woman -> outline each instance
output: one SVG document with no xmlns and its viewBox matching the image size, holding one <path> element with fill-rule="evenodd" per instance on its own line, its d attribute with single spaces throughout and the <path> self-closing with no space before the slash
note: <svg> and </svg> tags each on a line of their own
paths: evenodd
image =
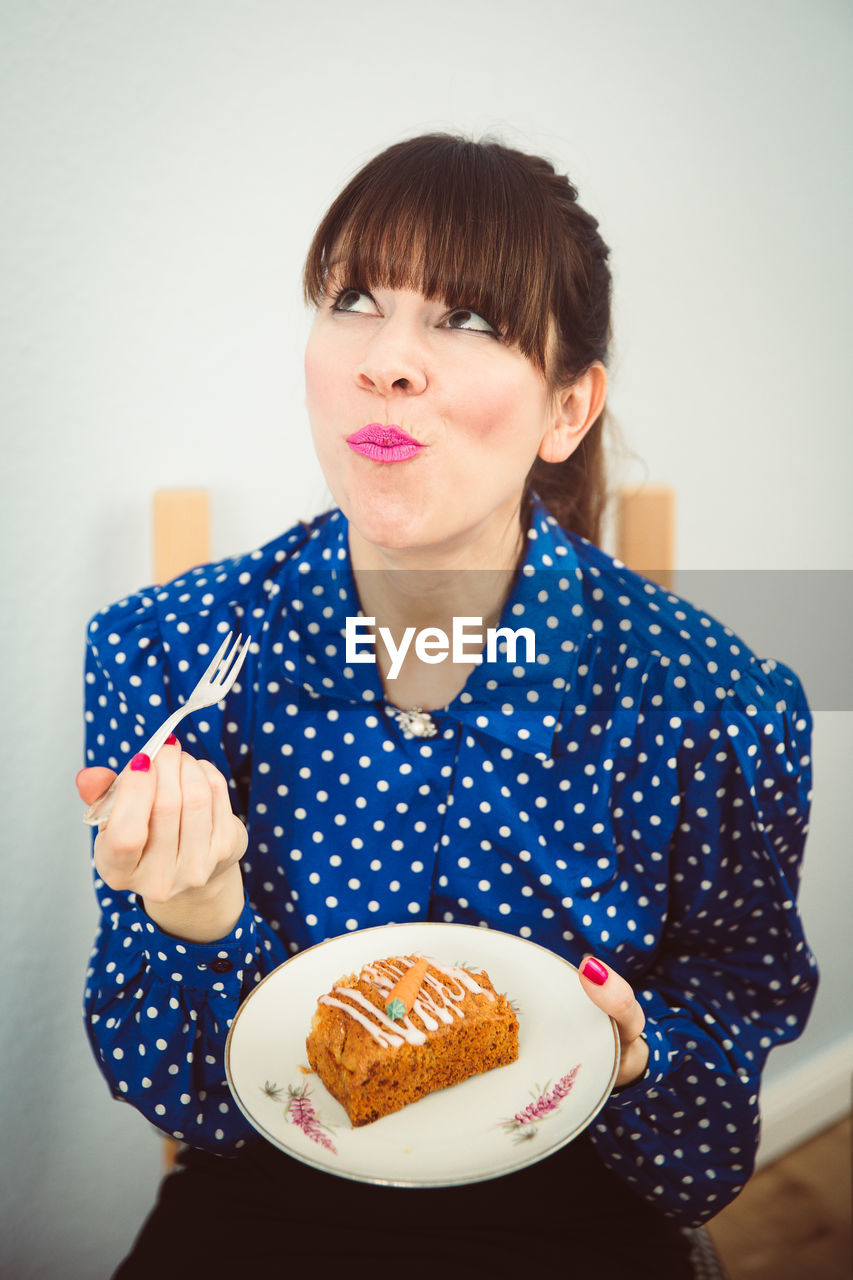
<svg viewBox="0 0 853 1280">
<path fill-rule="evenodd" d="M 516 1273 L 520 1262 L 543 1274 L 689 1276 L 679 1224 L 704 1222 L 736 1195 L 750 1174 L 757 1139 L 757 1084 L 767 1051 L 803 1029 L 817 980 L 794 904 L 808 812 L 810 715 L 797 678 L 782 665 L 758 660 L 727 628 L 623 568 L 595 547 L 604 497 L 602 450 L 610 296 L 608 250 L 569 182 L 538 157 L 440 135 L 399 143 L 366 165 L 327 212 L 307 257 L 304 288 L 317 311 L 306 354 L 307 405 L 316 449 L 337 507 L 253 554 L 216 564 L 106 609 L 89 627 L 87 764 L 77 785 L 88 802 L 195 683 L 212 639 L 233 627 L 256 637 L 243 677 L 224 707 L 190 719 L 153 763 L 138 755 L 122 774 L 114 813 L 94 844 L 103 919 L 85 998 L 92 1044 L 111 1089 L 189 1147 L 120 1276 L 146 1275 L 168 1255 L 178 1270 L 224 1276 L 238 1261 L 286 1265 L 320 1257 L 327 1262 L 405 1257 L 410 1274 Z M 457 1190 L 398 1191 L 350 1183 L 304 1168 L 259 1140 L 232 1103 L 223 1075 L 223 1045 L 238 1004 L 256 982 L 295 951 L 345 931 L 405 918 L 478 923 L 533 939 L 579 965 L 587 996 L 617 1020 L 623 1050 L 616 1091 L 585 1135 L 548 1160 L 514 1175 Z M 507 638 L 487 662 L 476 644 L 440 664 L 420 660 L 410 638 L 432 627 L 450 636 L 459 617 L 531 632 L 536 652 L 510 654 Z"/>
</svg>

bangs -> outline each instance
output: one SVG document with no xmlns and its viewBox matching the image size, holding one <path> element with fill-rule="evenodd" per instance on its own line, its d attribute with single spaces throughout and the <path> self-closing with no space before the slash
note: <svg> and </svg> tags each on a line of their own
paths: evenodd
<svg viewBox="0 0 853 1280">
<path fill-rule="evenodd" d="M 562 311 L 554 298 L 568 266 L 556 259 L 552 209 L 543 197 L 540 181 L 507 149 L 494 144 L 479 144 L 444 135 L 434 135 L 391 147 L 366 165 L 337 198 L 318 228 L 307 257 L 304 276 L 305 300 L 319 307 L 332 274 L 336 288 L 404 288 L 418 291 L 431 300 L 442 300 L 450 308 L 471 308 L 489 322 L 503 340 L 517 347 L 545 373 L 550 321 Z"/>
</svg>

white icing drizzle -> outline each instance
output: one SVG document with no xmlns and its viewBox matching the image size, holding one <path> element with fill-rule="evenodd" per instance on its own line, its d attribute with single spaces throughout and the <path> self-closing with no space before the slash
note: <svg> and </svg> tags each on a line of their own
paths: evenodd
<svg viewBox="0 0 853 1280">
<path fill-rule="evenodd" d="M 385 970 L 372 966 L 363 966 L 361 976 L 366 977 L 381 990 L 391 990 L 398 979 L 402 977 L 405 970 L 386 963 Z"/>
<path fill-rule="evenodd" d="M 446 1008 L 439 1006 L 427 995 L 422 991 L 413 1004 L 413 1013 L 417 1014 L 424 1026 L 430 1031 L 437 1029 L 440 1021 L 447 1023 L 452 1022 L 452 1015 Z M 436 1016 L 434 1017 L 426 1010 L 430 1008 Z"/>
<path fill-rule="evenodd" d="M 403 1037 L 395 1034 L 386 1032 L 379 1026 L 370 1021 L 350 1005 L 329 995 L 325 995 L 319 998 L 319 1003 L 335 1007 L 344 1011 L 356 1020 L 383 1046 L 398 1047 L 404 1043 Z"/>
<path fill-rule="evenodd" d="M 496 997 L 494 992 L 479 986 L 470 973 L 463 969 L 454 966 L 446 967 L 431 961 L 432 967 L 449 976 L 453 977 L 472 993 L 485 995 L 489 1000 L 494 1001 Z M 459 996 L 454 996 L 455 1000 L 463 998 L 465 992 L 461 992 Z"/>
<path fill-rule="evenodd" d="M 443 974 L 448 981 L 443 982 L 432 973 L 427 973 L 412 1009 L 428 1032 L 436 1030 L 440 1022 L 448 1024 L 465 1016 L 464 1010 L 458 1006 L 468 992 L 485 996 L 490 1002 L 496 999 L 495 993 L 480 986 L 468 972 L 456 966 L 443 966 L 430 960 L 431 967 Z M 392 1020 L 380 1009 L 358 991 L 350 988 L 335 988 L 335 995 L 346 997 L 364 1010 L 368 1017 L 352 1005 L 332 996 L 321 996 L 320 1002 L 341 1009 L 359 1022 L 381 1046 L 399 1047 L 405 1042 L 416 1045 L 425 1043 L 427 1037 L 412 1023 L 410 1015 L 403 1020 Z M 401 957 L 398 965 L 385 961 L 363 967 L 360 976 L 363 981 L 369 981 L 380 991 L 389 992 L 414 961 Z"/>
<path fill-rule="evenodd" d="M 408 1043 L 418 1045 L 426 1042 L 426 1036 L 415 1028 L 408 1017 L 402 1021 L 393 1021 L 358 991 L 350 988 L 335 988 L 335 993 L 340 996 L 345 996 L 353 1000 L 368 1013 L 379 1021 L 382 1027 L 392 1034 L 396 1033 L 404 1038 Z"/>
<path fill-rule="evenodd" d="M 460 988 L 458 995 L 454 994 L 447 986 L 431 975 L 427 974 L 418 997 L 413 1007 L 420 1015 L 420 1006 L 425 1003 L 439 1019 L 446 1024 L 452 1022 L 454 1015 L 460 1018 L 464 1018 L 464 1013 L 461 1009 L 457 1008 L 455 1003 L 448 1004 L 448 996 L 452 1002 L 464 998 L 464 991 Z M 428 986 L 434 989 L 440 1003 L 424 989 Z"/>
</svg>

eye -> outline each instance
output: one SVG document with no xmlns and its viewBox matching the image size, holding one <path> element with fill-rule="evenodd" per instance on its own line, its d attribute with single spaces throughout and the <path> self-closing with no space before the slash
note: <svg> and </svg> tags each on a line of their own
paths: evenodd
<svg viewBox="0 0 853 1280">
<path fill-rule="evenodd" d="M 469 309 L 460 308 L 450 312 L 446 318 L 448 328 L 482 332 L 497 337 L 498 335 L 494 327 L 479 314 Z"/>
<path fill-rule="evenodd" d="M 332 304 L 332 310 L 342 312 L 353 312 L 359 314 L 366 314 L 375 313 L 376 305 L 370 294 L 365 291 L 354 288 L 344 288 L 337 293 Z"/>
</svg>

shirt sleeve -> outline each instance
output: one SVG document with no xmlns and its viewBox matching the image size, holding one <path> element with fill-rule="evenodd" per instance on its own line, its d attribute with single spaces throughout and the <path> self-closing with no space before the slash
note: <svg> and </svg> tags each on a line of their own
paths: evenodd
<svg viewBox="0 0 853 1280">
<path fill-rule="evenodd" d="M 817 970 L 804 936 L 796 902 L 811 796 L 810 713 L 797 677 L 779 663 L 756 664 L 757 672 L 739 682 L 737 698 L 728 695 L 718 708 L 711 724 L 687 726 L 679 759 L 680 809 L 670 849 L 670 909 L 659 951 L 636 993 L 646 1013 L 650 1061 L 645 1077 L 612 1096 L 592 1127 L 591 1137 L 602 1160 L 639 1193 L 684 1225 L 698 1225 L 713 1216 L 738 1194 L 752 1172 L 759 1133 L 759 1086 L 761 1069 L 771 1048 L 797 1037 L 805 1026 L 817 987 Z"/>
<path fill-rule="evenodd" d="M 114 1097 L 131 1104 L 158 1127 L 189 1144 L 224 1154 L 239 1148 L 253 1132 L 229 1094 L 224 1069 L 224 1044 L 238 1005 L 258 981 L 286 958 L 283 943 L 246 901 L 240 919 L 229 935 L 208 945 L 180 941 L 157 928 L 134 893 L 112 890 L 95 874 L 95 887 L 100 909 L 100 923 L 87 975 L 83 1012 L 93 1052 Z M 139 595 L 97 616 L 90 624 L 86 655 L 86 762 L 120 770 L 168 714 L 184 701 L 203 667 L 207 647 L 197 648 L 199 626 L 188 628 L 175 616 L 162 625 L 153 597 Z M 228 697 L 226 717 L 216 706 L 183 721 L 178 731 L 182 744 L 197 757 L 210 759 L 229 778 L 233 810 L 245 819 L 248 805 L 252 654 Z M 211 640 L 240 622 L 239 611 L 230 606 L 204 619 L 202 633 Z M 195 632 L 192 652 L 187 648 L 189 631 Z"/>
</svg>

